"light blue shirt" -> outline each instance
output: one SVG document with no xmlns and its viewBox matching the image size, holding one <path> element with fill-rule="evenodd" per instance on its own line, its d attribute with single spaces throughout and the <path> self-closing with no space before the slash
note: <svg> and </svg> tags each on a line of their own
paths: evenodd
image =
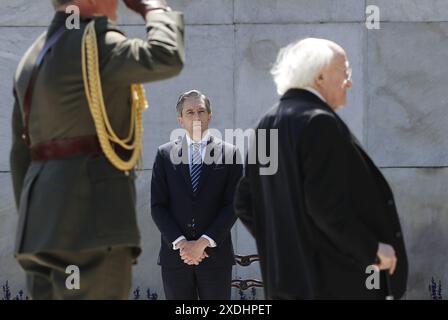
<svg viewBox="0 0 448 320">
<path fill-rule="evenodd" d="M 190 172 L 191 172 L 192 158 L 192 144 L 195 143 L 201 143 L 201 152 L 202 162 L 204 161 L 207 143 L 210 137 L 208 133 L 202 138 L 203 139 L 199 142 L 196 142 L 191 139 L 187 133 L 186 136 L 185 135 L 187 141 L 188 147 L 188 156 L 190 168 Z"/>
</svg>

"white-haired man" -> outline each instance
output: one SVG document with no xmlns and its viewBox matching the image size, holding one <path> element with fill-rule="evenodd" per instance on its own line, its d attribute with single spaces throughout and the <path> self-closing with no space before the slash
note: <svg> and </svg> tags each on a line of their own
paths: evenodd
<svg viewBox="0 0 448 320">
<path fill-rule="evenodd" d="M 278 171 L 272 175 L 260 175 L 261 163 L 247 164 L 245 174 L 238 186 L 235 204 L 236 213 L 256 239 L 267 299 L 383 299 L 392 292 L 397 297 L 401 297 L 406 289 L 407 269 L 407 259 L 399 221 L 391 190 L 380 172 L 335 111 L 346 104 L 346 91 L 352 87 L 350 66 L 344 49 L 335 43 L 324 39 L 307 38 L 282 49 L 271 72 L 281 99 L 259 122 L 257 129 L 277 129 L 279 138 L 278 149 Z M 372 265 L 377 270 L 388 270 L 377 274 L 379 281 L 379 288 L 366 270 Z"/>
</svg>

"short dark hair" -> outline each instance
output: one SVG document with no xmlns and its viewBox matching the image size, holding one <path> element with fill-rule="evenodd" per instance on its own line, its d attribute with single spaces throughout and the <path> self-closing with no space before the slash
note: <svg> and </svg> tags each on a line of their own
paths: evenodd
<svg viewBox="0 0 448 320">
<path fill-rule="evenodd" d="M 201 99 L 204 103 L 209 114 L 211 113 L 211 109 L 210 102 L 209 98 L 198 90 L 189 90 L 180 95 L 177 102 L 176 107 L 177 115 L 180 117 L 182 114 L 183 105 L 186 99 L 191 98 L 196 98 Z"/>
<path fill-rule="evenodd" d="M 74 0 L 52 0 L 52 3 L 55 9 L 56 9 L 61 6 L 72 2 Z"/>
</svg>

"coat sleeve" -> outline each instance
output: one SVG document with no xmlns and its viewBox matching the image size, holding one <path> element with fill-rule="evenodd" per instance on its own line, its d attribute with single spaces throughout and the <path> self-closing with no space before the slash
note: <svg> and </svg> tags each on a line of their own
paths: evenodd
<svg viewBox="0 0 448 320">
<path fill-rule="evenodd" d="M 22 137 L 24 131 L 22 114 L 16 96 L 12 115 L 12 145 L 10 153 L 10 164 L 16 207 L 19 207 L 20 198 L 26 173 L 31 162 L 31 158 L 29 150 Z"/>
<path fill-rule="evenodd" d="M 155 159 L 152 172 L 151 187 L 151 214 L 154 221 L 162 235 L 162 239 L 171 247 L 173 242 L 179 237 L 183 235 L 170 211 L 170 199 L 166 175 L 163 163 L 163 157 L 162 152 L 159 148 Z"/>
<path fill-rule="evenodd" d="M 233 154 L 233 164 L 228 164 L 229 168 L 229 174 L 226 186 L 223 195 L 222 206 L 216 218 L 210 226 L 208 227 L 204 233 L 215 241 L 218 247 L 222 243 L 233 226 L 237 218 L 234 209 L 234 198 L 236 186 L 242 174 L 242 165 L 238 150 L 234 147 Z"/>
<path fill-rule="evenodd" d="M 102 56 L 101 75 L 104 83 L 125 86 L 135 83 L 142 83 L 166 79 L 177 75 L 181 72 L 185 60 L 184 37 L 184 28 L 183 15 L 178 12 L 149 12 L 146 17 L 147 41 L 139 39 L 131 39 L 116 31 L 108 31 L 103 39 L 104 43 L 101 47 L 105 48 Z"/>
<path fill-rule="evenodd" d="M 365 224 L 359 220 L 357 213 L 351 204 L 351 193 L 347 183 L 350 175 L 350 171 L 347 154 L 351 147 L 349 136 L 345 134 L 338 119 L 330 114 L 322 113 L 312 117 L 304 129 L 301 153 L 304 176 L 304 189 L 307 212 L 318 227 L 342 253 L 364 266 L 374 264 L 378 246 L 378 240 Z"/>
<path fill-rule="evenodd" d="M 254 237 L 256 237 L 253 213 L 252 198 L 252 193 L 251 189 L 250 180 L 248 176 L 249 165 L 246 160 L 246 165 L 243 176 L 238 182 L 235 194 L 234 203 L 234 207 L 236 216 L 240 219 L 243 224 L 251 234 Z"/>
</svg>

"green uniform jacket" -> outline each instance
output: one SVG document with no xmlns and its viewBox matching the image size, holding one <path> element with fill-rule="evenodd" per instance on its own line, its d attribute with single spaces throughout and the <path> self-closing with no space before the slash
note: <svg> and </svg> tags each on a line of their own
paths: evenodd
<svg viewBox="0 0 448 320">
<path fill-rule="evenodd" d="M 140 238 L 136 216 L 135 173 L 128 176 L 113 167 L 104 156 L 85 155 L 44 162 L 31 161 L 29 150 L 22 139 L 23 129 L 23 101 L 35 60 L 47 37 L 64 25 L 68 14 L 57 12 L 47 32 L 40 36 L 23 57 L 17 69 L 14 81 L 15 104 L 12 118 L 13 140 L 10 158 L 15 197 L 19 213 L 19 219 L 15 253 L 29 253 L 60 250 L 70 251 L 90 249 L 115 245 L 128 245 L 139 250 Z M 95 17 L 100 60 L 100 69 L 104 98 L 111 124 L 120 137 L 126 137 L 129 128 L 130 108 L 130 84 L 143 83 L 169 78 L 179 74 L 184 64 L 183 17 L 179 12 L 147 13 L 146 22 L 148 40 L 129 39 L 104 17 Z M 86 100 L 81 69 L 81 39 L 88 19 L 83 19 L 79 29 L 67 30 L 47 54 L 42 62 L 34 88 L 30 114 L 29 129 L 31 145 L 72 137 L 95 135 L 95 129 Z"/>
</svg>

